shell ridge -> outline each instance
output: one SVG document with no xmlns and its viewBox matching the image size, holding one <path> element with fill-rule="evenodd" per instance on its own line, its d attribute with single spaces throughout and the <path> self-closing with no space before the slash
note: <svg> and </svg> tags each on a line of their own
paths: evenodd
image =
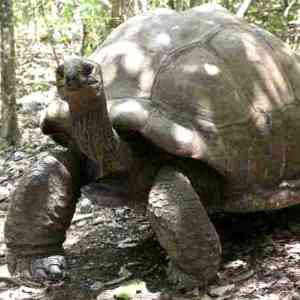
<svg viewBox="0 0 300 300">
<path fill-rule="evenodd" d="M 217 34 L 222 31 L 225 27 L 218 24 L 218 25 L 214 26 L 210 31 L 206 31 L 205 33 L 201 35 L 199 39 L 186 45 L 173 49 L 166 54 L 162 59 L 159 67 L 155 75 L 154 81 L 151 89 L 150 98 L 152 98 L 154 88 L 156 87 L 157 82 L 159 79 L 159 75 L 166 65 L 168 65 L 170 59 L 174 57 L 175 55 L 180 54 L 186 50 L 196 46 L 203 46 L 212 38 Z"/>
</svg>

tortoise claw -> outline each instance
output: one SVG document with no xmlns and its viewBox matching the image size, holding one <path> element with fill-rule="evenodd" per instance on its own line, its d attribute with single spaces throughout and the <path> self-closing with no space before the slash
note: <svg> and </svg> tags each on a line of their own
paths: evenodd
<svg viewBox="0 0 300 300">
<path fill-rule="evenodd" d="M 52 256 L 46 257 L 33 259 L 31 263 L 31 274 L 33 279 L 39 281 L 58 281 L 63 280 L 66 276 L 66 261 L 64 257 L 65 256 L 58 255 L 54 255 L 56 256 Z"/>
</svg>

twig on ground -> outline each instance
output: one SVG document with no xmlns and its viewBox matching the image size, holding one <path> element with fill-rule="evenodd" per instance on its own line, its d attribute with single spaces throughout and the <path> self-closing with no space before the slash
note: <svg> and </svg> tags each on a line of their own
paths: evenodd
<svg viewBox="0 0 300 300">
<path fill-rule="evenodd" d="M 76 217 L 73 218 L 72 223 L 73 224 L 77 223 L 84 220 L 91 219 L 92 219 L 94 215 L 93 213 L 89 213 L 89 214 L 80 215 Z"/>
<path fill-rule="evenodd" d="M 145 276 L 150 274 L 157 269 L 158 269 L 158 265 L 156 263 L 155 265 L 151 267 L 151 268 L 146 271 L 142 273 L 142 276 Z"/>
<path fill-rule="evenodd" d="M 132 277 L 132 273 L 129 272 L 128 275 L 126 275 L 116 279 L 103 283 L 103 286 L 106 287 L 107 287 L 121 283 L 127 280 Z"/>
<path fill-rule="evenodd" d="M 247 280 L 248 279 L 255 275 L 255 274 L 254 270 L 250 270 L 248 271 L 243 273 L 235 277 L 231 280 L 229 281 L 232 283 L 236 283 Z"/>
<path fill-rule="evenodd" d="M 42 284 L 34 282 L 19 278 L 11 277 L 0 276 L 0 282 L 5 282 L 3 283 L 11 284 L 18 287 L 22 286 L 26 286 L 34 288 L 42 288 L 43 286 Z"/>
<path fill-rule="evenodd" d="M 242 4 L 240 6 L 236 14 L 237 16 L 241 18 L 245 16 L 252 2 L 256 1 L 254 0 L 244 0 Z"/>
</svg>

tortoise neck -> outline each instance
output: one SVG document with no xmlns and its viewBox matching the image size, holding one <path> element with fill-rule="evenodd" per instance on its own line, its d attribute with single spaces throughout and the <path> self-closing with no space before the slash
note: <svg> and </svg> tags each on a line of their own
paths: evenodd
<svg viewBox="0 0 300 300">
<path fill-rule="evenodd" d="M 127 165 L 124 161 L 126 146 L 112 126 L 108 113 L 105 95 L 103 93 L 96 102 L 94 109 L 86 112 L 75 113 L 71 111 L 73 123 L 73 128 L 75 137 L 80 149 L 87 157 L 100 163 L 102 170 L 102 176 L 112 173 L 126 171 Z"/>
</svg>

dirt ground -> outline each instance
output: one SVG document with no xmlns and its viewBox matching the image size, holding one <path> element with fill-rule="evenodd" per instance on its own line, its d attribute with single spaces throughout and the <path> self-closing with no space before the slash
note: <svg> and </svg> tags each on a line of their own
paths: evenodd
<svg viewBox="0 0 300 300">
<path fill-rule="evenodd" d="M 168 259 L 156 240 L 146 219 L 142 216 L 137 216 L 129 208 L 107 209 L 100 209 L 85 199 L 80 199 L 65 245 L 69 266 L 69 276 L 65 282 L 38 288 L 12 284 L 1 279 L 8 275 L 5 264 L 5 248 L 3 236 L 3 227 L 10 193 L 25 169 L 48 149 L 55 146 L 47 137 L 42 136 L 38 128 L 38 112 L 28 111 L 21 113 L 22 133 L 24 142 L 16 149 L 0 149 L 0 299 L 43 299 L 102 300 L 114 299 L 121 300 L 172 300 L 195 299 L 209 300 L 234 299 L 293 300 L 300 299 L 300 207 L 294 207 L 276 212 L 265 212 L 241 215 L 217 215 L 212 218 L 223 243 L 223 259 L 218 278 L 204 290 L 197 290 L 187 293 L 174 290 L 167 281 L 165 269 L 168 263 Z"/>
</svg>

